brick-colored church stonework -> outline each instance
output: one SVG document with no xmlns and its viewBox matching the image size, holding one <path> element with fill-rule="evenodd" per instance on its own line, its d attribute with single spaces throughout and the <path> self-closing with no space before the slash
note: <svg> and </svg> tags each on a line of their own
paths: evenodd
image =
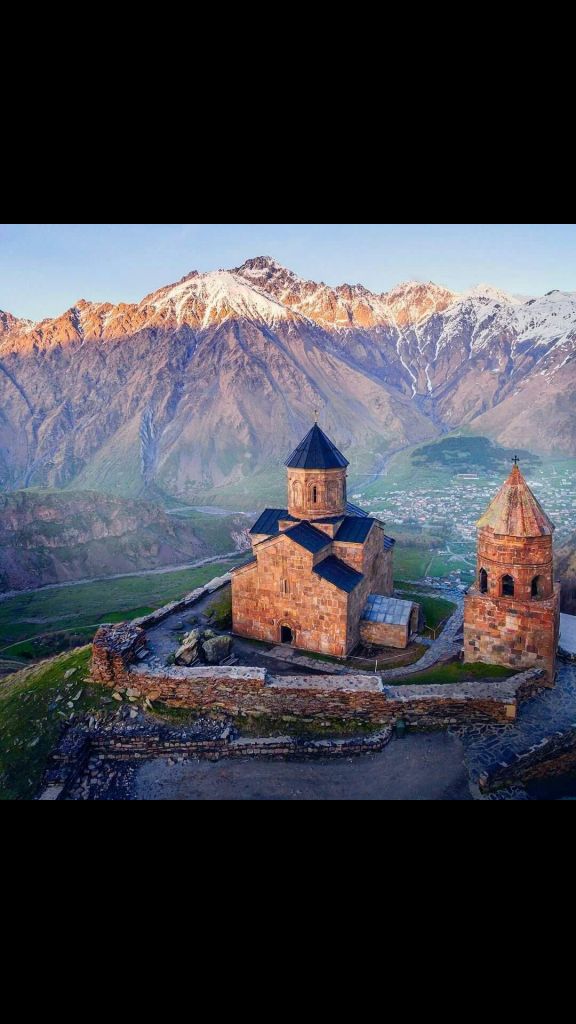
<svg viewBox="0 0 576 1024">
<path fill-rule="evenodd" d="M 232 572 L 233 632 L 238 635 L 275 643 L 287 642 L 298 648 L 338 656 L 349 654 L 360 643 L 362 616 L 369 594 L 391 595 L 393 590 L 392 539 L 386 536 L 382 524 L 346 501 L 346 460 L 316 425 L 287 461 L 288 509 L 266 509 L 252 529 L 253 559 Z M 405 634 L 400 646 L 405 646 L 409 639 Z"/>
<path fill-rule="evenodd" d="M 464 661 L 497 664 L 517 669 L 542 668 L 546 673 L 546 682 L 550 687 L 554 683 L 560 619 L 560 588 L 554 581 L 553 554 L 553 525 L 531 491 L 517 465 L 485 514 L 479 521 L 476 583 L 465 598 L 464 621 Z M 513 588 L 513 593 L 506 593 L 506 586 Z"/>
</svg>

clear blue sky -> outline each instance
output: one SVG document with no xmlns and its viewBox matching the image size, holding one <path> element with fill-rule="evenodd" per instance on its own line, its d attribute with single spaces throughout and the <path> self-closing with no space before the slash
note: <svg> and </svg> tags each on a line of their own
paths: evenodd
<svg viewBox="0 0 576 1024">
<path fill-rule="evenodd" d="M 555 288 L 576 291 L 576 225 L 259 225 L 79 225 L 0 225 L 0 309 L 36 320 L 63 312 L 81 298 L 97 301 L 139 301 L 144 295 L 193 271 L 235 267 L 254 255 L 270 255 L 304 277 L 333 284 L 361 282 L 373 291 L 384 291 L 405 280 L 431 280 L 460 291 L 479 283 L 489 283 L 516 294 L 542 294 Z"/>
</svg>

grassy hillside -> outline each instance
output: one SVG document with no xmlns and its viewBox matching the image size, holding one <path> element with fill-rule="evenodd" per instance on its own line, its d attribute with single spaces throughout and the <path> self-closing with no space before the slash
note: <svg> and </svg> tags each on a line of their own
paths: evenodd
<svg viewBox="0 0 576 1024">
<path fill-rule="evenodd" d="M 100 710 L 104 706 L 102 700 L 108 696 L 102 688 L 91 684 L 87 679 L 91 648 L 85 647 L 19 672 L 0 683 L 0 800 L 32 799 L 37 792 L 49 755 L 57 744 L 64 723 L 85 712 Z"/>
<path fill-rule="evenodd" d="M 233 561 L 211 563 L 193 569 L 68 586 L 15 596 L 0 602 L 0 656 L 28 660 L 48 655 L 56 650 L 86 642 L 92 638 L 99 623 L 126 620 L 159 607 L 182 596 L 191 590 L 228 571 Z"/>
</svg>

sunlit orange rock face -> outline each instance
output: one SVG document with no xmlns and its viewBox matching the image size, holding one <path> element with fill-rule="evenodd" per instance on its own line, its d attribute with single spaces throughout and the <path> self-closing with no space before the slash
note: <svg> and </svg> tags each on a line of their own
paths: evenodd
<svg viewBox="0 0 576 1024">
<path fill-rule="evenodd" d="M 0 489 L 48 485 L 104 489 L 136 498 L 151 485 L 183 499 L 241 483 L 259 471 L 270 471 L 304 431 L 317 407 L 324 427 L 342 444 L 364 454 L 366 473 L 379 473 L 392 452 L 466 425 L 509 446 L 576 453 L 574 394 L 576 390 L 576 295 L 558 292 L 524 303 L 485 285 L 462 296 L 434 283 L 409 282 L 376 294 L 360 284 L 334 286 L 302 279 L 270 258 L 260 257 L 232 270 L 191 274 L 146 296 L 141 302 L 114 304 L 81 300 L 61 315 L 35 324 L 0 311 Z"/>
<path fill-rule="evenodd" d="M 560 588 L 554 581 L 553 544 L 554 526 L 528 486 L 516 464 L 510 475 L 479 521 L 476 583 L 465 598 L 464 637 L 464 661 L 469 662 L 482 662 L 522 669 L 537 667 L 546 670 L 548 685 L 553 685 L 559 632 Z"/>
</svg>

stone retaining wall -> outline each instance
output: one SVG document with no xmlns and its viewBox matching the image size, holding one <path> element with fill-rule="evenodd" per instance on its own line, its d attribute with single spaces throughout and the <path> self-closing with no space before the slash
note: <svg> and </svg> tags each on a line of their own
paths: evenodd
<svg viewBox="0 0 576 1024">
<path fill-rule="evenodd" d="M 279 760 L 347 757 L 379 752 L 387 745 L 392 736 L 392 727 L 386 727 L 369 736 L 318 740 L 294 737 L 246 738 L 234 736 L 229 726 L 219 737 L 199 738 L 193 727 L 177 729 L 147 721 L 138 725 L 124 724 L 100 728 L 90 728 L 84 725 L 72 726 L 64 735 L 57 749 L 52 755 L 39 800 L 58 800 L 65 799 L 86 768 L 91 757 L 99 756 L 116 761 L 146 760 L 161 756 L 179 756 L 211 760 L 253 757 Z"/>
<path fill-rule="evenodd" d="M 576 725 L 571 730 L 559 733 L 547 738 L 523 753 L 518 755 L 509 762 L 501 765 L 480 776 L 479 785 L 481 789 L 487 791 L 501 787 L 525 782 L 531 779 L 557 776 L 576 770 Z"/>
</svg>

